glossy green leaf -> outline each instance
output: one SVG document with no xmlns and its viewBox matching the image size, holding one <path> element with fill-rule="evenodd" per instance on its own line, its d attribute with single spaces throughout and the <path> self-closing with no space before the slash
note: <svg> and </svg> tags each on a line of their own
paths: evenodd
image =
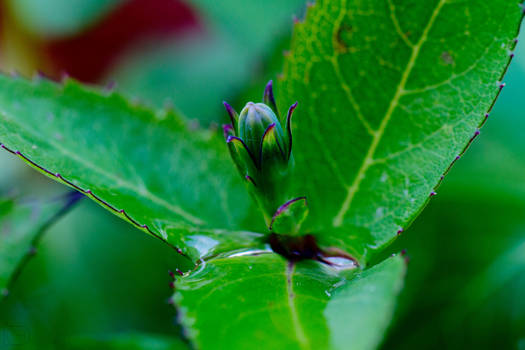
<svg viewBox="0 0 525 350">
<path fill-rule="evenodd" d="M 140 333 L 122 333 L 120 334 L 112 334 L 76 337 L 70 340 L 68 346 L 69 349 L 81 350 L 84 349 L 89 350 L 93 349 L 106 350 L 175 350 L 190 349 L 190 346 L 184 342 L 180 338 L 170 337 L 165 335 Z"/>
<path fill-rule="evenodd" d="M 282 106 L 299 100 L 299 106 L 294 117 L 294 154 L 296 158 L 298 194 L 307 196 L 310 209 L 309 226 L 312 231 L 326 230 L 327 234 L 319 234 L 322 244 L 355 250 L 357 257 L 365 255 L 368 250 L 384 246 L 411 222 L 426 203 L 450 165 L 461 155 L 482 124 L 500 89 L 500 80 L 508 64 L 523 11 L 518 0 L 474 1 L 454 1 L 438 0 L 414 2 L 395 0 L 375 1 L 319 0 L 308 11 L 305 21 L 296 25 L 290 54 L 285 63 L 285 74 L 275 89 Z"/>
<path fill-rule="evenodd" d="M 525 159 L 522 152 L 525 147 L 525 110 L 523 102 L 523 92 L 525 88 L 525 44 L 525 33 L 522 29 L 518 38 L 519 42 L 514 52 L 515 57 L 505 78 L 506 86 L 495 107 L 488 122 L 487 129 L 482 129 L 481 139 L 474 152 L 469 152 L 468 156 L 461 160 L 461 170 L 456 170 L 453 177 L 447 178 L 447 184 L 450 183 L 458 197 L 478 194 L 482 191 L 501 198 L 503 193 L 520 198 L 525 198 L 525 182 L 522 177 L 525 172 Z"/>
<path fill-rule="evenodd" d="M 420 349 L 422 343 L 434 344 L 433 348 L 466 349 L 515 348 L 517 339 L 523 338 L 525 317 L 525 260 L 523 242 L 525 235 L 525 222 L 522 217 L 525 210 L 525 158 L 522 153 L 525 148 L 525 111 L 521 97 L 525 88 L 525 60 L 524 32 L 521 32 L 514 59 L 505 78 L 507 84 L 478 140 L 458 163 L 440 188 L 438 196 L 407 231 L 388 250 L 392 252 L 407 249 L 411 262 L 402 297 L 398 302 L 398 321 L 394 330 L 390 333 L 384 349 Z M 455 266 L 450 269 L 443 266 Z"/>
<path fill-rule="evenodd" d="M 53 222 L 67 212 L 80 198 L 78 194 L 73 193 L 62 198 L 47 202 L 34 201 L 30 202 L 15 201 L 6 199 L 0 199 L 0 298 L 8 295 L 8 289 L 13 282 L 25 262 L 31 255 L 35 245 L 42 234 Z"/>
<path fill-rule="evenodd" d="M 196 271 L 177 281 L 174 299 L 179 308 L 180 318 L 187 334 L 200 349 L 243 349 L 256 347 L 266 349 L 374 349 L 379 343 L 392 316 L 396 297 L 401 288 L 406 266 L 401 256 L 394 257 L 364 271 L 356 268 L 338 269 L 313 261 L 309 261 L 292 264 L 274 253 L 260 253 L 259 255 L 219 258 L 206 262 Z"/>
<path fill-rule="evenodd" d="M 85 88 L 72 81 L 67 81 L 64 86 L 41 80 L 32 82 L 0 76 L 0 141 L 6 149 L 18 155 L 39 171 L 86 194 L 115 214 L 163 240 L 195 259 L 200 258 L 204 248 L 208 254 L 216 247 L 237 248 L 253 244 L 253 238 L 259 235 L 248 232 L 234 232 L 241 227 L 253 227 L 264 222 L 253 210 L 251 201 L 233 165 L 222 137 L 212 130 L 202 131 L 188 126 L 172 111 L 155 112 L 143 107 L 131 105 L 117 94 L 102 95 L 97 91 Z M 244 221 L 255 213 L 257 219 Z M 217 230 L 213 228 L 228 228 L 228 230 Z"/>
</svg>

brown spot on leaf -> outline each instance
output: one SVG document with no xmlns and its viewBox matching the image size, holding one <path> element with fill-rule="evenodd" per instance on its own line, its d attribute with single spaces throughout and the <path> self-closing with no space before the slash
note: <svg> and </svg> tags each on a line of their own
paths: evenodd
<svg viewBox="0 0 525 350">
<path fill-rule="evenodd" d="M 450 65 L 454 64 L 454 59 L 449 51 L 444 51 L 441 55 L 440 57 L 442 61 L 445 65 Z"/>
<path fill-rule="evenodd" d="M 348 43 L 352 34 L 354 29 L 351 25 L 346 23 L 342 23 L 340 27 L 338 29 L 335 36 L 335 41 L 336 45 L 335 50 L 341 52 L 345 52 L 347 51 L 349 47 Z"/>
</svg>

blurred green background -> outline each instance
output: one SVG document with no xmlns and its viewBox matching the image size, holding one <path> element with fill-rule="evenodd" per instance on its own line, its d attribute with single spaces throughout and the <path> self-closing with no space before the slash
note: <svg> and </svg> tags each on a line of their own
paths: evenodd
<svg viewBox="0 0 525 350">
<path fill-rule="evenodd" d="M 0 68 L 6 72 L 16 70 L 29 77 L 39 71 L 57 80 L 66 73 L 87 83 L 105 86 L 115 81 L 118 91 L 154 107 L 172 105 L 204 126 L 226 120 L 220 101 L 258 98 L 263 82 L 279 74 L 283 51 L 287 48 L 294 15 L 302 17 L 305 1 L 178 0 L 3 0 L 0 6 Z M 383 345 L 384 349 L 457 349 L 472 348 L 525 349 L 525 45 L 518 44 L 514 61 L 505 79 L 506 86 L 481 134 L 466 154 L 454 167 L 422 215 L 401 236 L 385 254 L 407 249 L 410 261 L 405 288 L 401 296 L 394 321 Z M 0 349 L 112 348 L 149 349 L 186 348 L 176 321 L 176 312 L 167 304 L 171 293 L 169 270 L 188 268 L 188 262 L 159 241 L 145 235 L 90 201 L 86 200 L 51 228 L 7 299 L 0 303 Z M 51 198 L 68 190 L 40 175 L 6 152 L 0 152 L 0 196 Z"/>
</svg>

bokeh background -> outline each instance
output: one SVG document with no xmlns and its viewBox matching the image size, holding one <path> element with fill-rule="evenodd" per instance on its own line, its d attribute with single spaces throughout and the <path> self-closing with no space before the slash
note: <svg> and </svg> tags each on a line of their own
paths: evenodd
<svg viewBox="0 0 525 350">
<path fill-rule="evenodd" d="M 287 49 L 294 16 L 302 17 L 306 1 L 178 0 L 0 0 L 0 70 L 30 77 L 38 73 L 59 80 L 66 74 L 86 83 L 115 88 L 136 101 L 155 107 L 174 106 L 190 119 L 205 126 L 226 120 L 221 104 L 223 98 L 233 102 L 258 98 L 264 82 L 279 75 L 283 53 Z M 525 349 L 525 45 L 518 43 L 513 64 L 505 78 L 506 86 L 480 136 L 447 176 L 438 193 L 416 221 L 384 254 L 406 249 L 410 260 L 405 289 L 401 295 L 394 320 L 383 345 L 383 349 Z M 171 293 L 169 271 L 189 263 L 159 241 L 147 236 L 90 201 L 84 200 L 64 218 L 50 228 L 38 249 L 38 253 L 23 272 L 8 298 L 0 304 L 0 349 L 114 348 L 187 349 L 176 321 L 176 311 L 167 304 Z M 40 175 L 7 152 L 0 152 L 0 196 L 52 198 L 68 190 Z"/>
</svg>

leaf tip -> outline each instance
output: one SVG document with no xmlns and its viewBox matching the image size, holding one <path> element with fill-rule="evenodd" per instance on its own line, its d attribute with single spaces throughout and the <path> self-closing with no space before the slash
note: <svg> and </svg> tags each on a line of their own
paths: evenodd
<svg viewBox="0 0 525 350">
<path fill-rule="evenodd" d="M 256 187 L 257 187 L 256 183 L 253 178 L 249 175 L 245 175 L 245 179 Z"/>
<path fill-rule="evenodd" d="M 109 93 L 113 92 L 116 88 L 117 86 L 117 82 L 115 80 L 111 80 L 104 86 L 103 90 L 104 92 Z"/>
<path fill-rule="evenodd" d="M 62 71 L 60 74 L 60 82 L 63 83 L 64 83 L 71 79 L 71 77 L 67 71 Z"/>
</svg>

